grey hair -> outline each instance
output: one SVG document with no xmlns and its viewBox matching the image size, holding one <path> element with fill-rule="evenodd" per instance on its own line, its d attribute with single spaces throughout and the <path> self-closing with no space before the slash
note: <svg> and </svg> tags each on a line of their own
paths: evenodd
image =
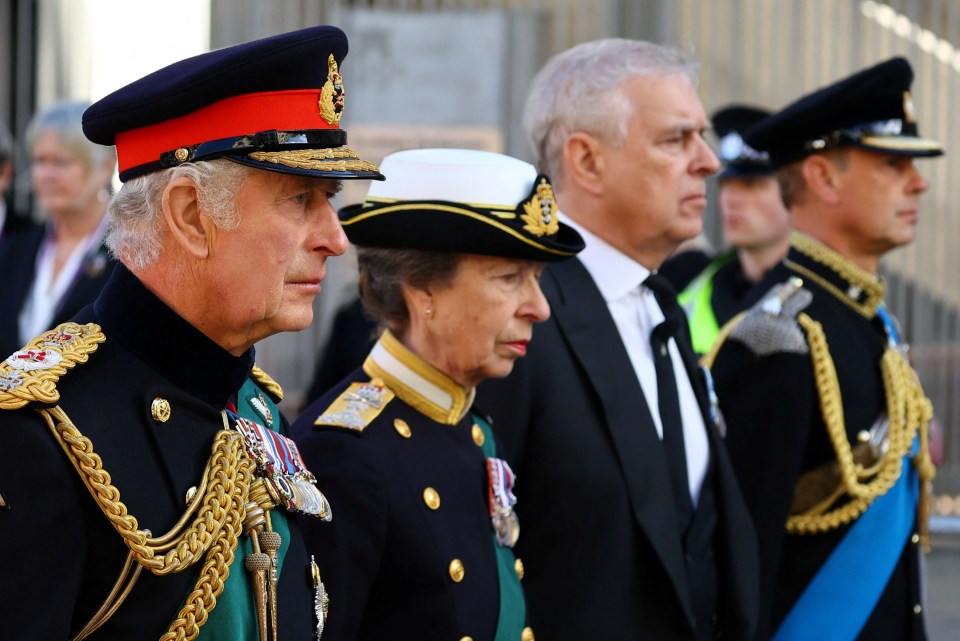
<svg viewBox="0 0 960 641">
<path fill-rule="evenodd" d="M 85 136 L 82 127 L 82 116 L 90 103 L 82 101 L 58 101 L 37 112 L 30 121 L 25 132 L 25 141 L 28 149 L 32 151 L 41 136 L 47 133 L 54 134 L 62 146 L 77 157 L 90 169 L 105 163 L 115 163 L 116 157 L 114 147 L 94 143 Z"/>
<path fill-rule="evenodd" d="M 186 164 L 135 178 L 125 183 L 110 203 L 110 216 L 105 242 L 115 257 L 134 271 L 141 270 L 155 262 L 160 253 L 165 229 L 161 202 L 164 191 L 170 182 L 182 177 L 190 178 L 195 183 L 202 214 L 208 216 L 220 229 L 233 230 L 239 226 L 240 215 L 236 208 L 236 198 L 245 180 L 253 170 L 246 166 L 223 159 Z"/>
<path fill-rule="evenodd" d="M 523 126 L 534 154 L 535 165 L 558 185 L 562 183 L 562 155 L 564 143 L 572 133 L 579 131 L 598 137 L 606 144 L 616 146 L 623 143 L 633 108 L 623 91 L 623 83 L 634 76 L 655 75 L 666 76 L 678 74 L 687 77 L 695 87 L 698 83 L 696 72 L 698 64 L 677 49 L 639 40 L 608 38 L 580 44 L 551 58 L 535 77 L 525 105 Z"/>
</svg>

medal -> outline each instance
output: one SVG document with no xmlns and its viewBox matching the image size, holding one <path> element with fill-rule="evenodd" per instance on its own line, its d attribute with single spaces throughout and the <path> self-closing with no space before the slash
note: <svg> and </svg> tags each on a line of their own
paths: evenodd
<svg viewBox="0 0 960 641">
<path fill-rule="evenodd" d="M 511 489 L 515 481 L 515 476 L 506 460 L 491 457 L 486 459 L 486 466 L 488 478 L 488 500 L 491 519 L 498 543 L 502 546 L 513 547 L 519 536 L 519 522 L 513 508 L 517 500 Z"/>
<path fill-rule="evenodd" d="M 276 492 L 287 511 L 313 515 L 327 521 L 332 519 L 331 509 L 327 500 L 316 486 L 316 480 L 306 467 L 295 443 L 290 439 L 248 419 L 232 415 L 235 421 L 235 427 L 242 437 L 247 451 L 256 464 L 259 475 L 266 479 Z"/>
</svg>

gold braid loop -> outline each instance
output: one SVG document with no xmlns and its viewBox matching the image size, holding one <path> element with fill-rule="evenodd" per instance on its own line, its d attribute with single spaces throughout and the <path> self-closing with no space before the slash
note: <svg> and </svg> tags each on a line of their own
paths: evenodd
<svg viewBox="0 0 960 641">
<path fill-rule="evenodd" d="M 244 505 L 247 497 L 234 494 L 226 512 L 228 516 L 221 530 L 222 536 L 211 546 L 193 589 L 180 612 L 160 641 L 191 641 L 197 637 L 200 629 L 206 622 L 209 612 L 213 610 L 227 580 L 234 557 L 245 514 Z M 255 465 L 249 457 L 243 456 L 241 465 L 236 468 L 236 486 L 250 487 Z"/>
<path fill-rule="evenodd" d="M 102 460 L 93 450 L 92 441 L 80 433 L 61 407 L 37 410 L 45 419 L 54 436 L 60 443 L 98 505 L 135 556 L 137 562 L 159 576 L 181 571 L 196 563 L 217 537 L 220 529 L 230 516 L 230 506 L 239 504 L 238 511 L 243 512 L 249 485 L 249 477 L 236 474 L 239 467 L 253 465 L 244 452 L 241 435 L 231 431 L 220 431 L 216 436 L 202 487 L 196 493 L 202 497 L 194 506 L 199 505 L 195 519 L 189 528 L 177 534 L 184 525 L 183 518 L 168 535 L 152 539 L 148 531 L 139 529 L 137 519 L 128 514 L 126 506 L 121 502 L 119 490 L 112 484 L 110 474 L 103 469 Z"/>
<path fill-rule="evenodd" d="M 789 517 L 786 528 L 790 534 L 808 534 L 825 532 L 850 523 L 864 512 L 876 498 L 886 493 L 902 474 L 903 459 L 911 447 L 918 432 L 920 436 L 920 449 L 914 460 L 922 485 L 921 499 L 918 508 L 918 520 L 922 534 L 926 536 L 927 495 L 935 471 L 929 455 L 927 440 L 928 423 L 932 415 L 932 406 L 924 394 L 916 374 L 901 354 L 892 348 L 886 350 L 880 362 L 887 402 L 889 448 L 874 465 L 867 469 L 855 461 L 847 435 L 837 374 L 822 326 L 805 314 L 800 314 L 797 320 L 807 334 L 822 414 L 840 469 L 842 484 L 831 497 L 803 513 Z M 832 507 L 836 501 L 846 495 L 850 500 L 838 507 Z"/>
</svg>

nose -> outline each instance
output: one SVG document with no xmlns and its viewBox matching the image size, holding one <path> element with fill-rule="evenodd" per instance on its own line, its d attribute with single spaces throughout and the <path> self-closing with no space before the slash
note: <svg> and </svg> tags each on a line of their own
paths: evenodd
<svg viewBox="0 0 960 641">
<path fill-rule="evenodd" d="M 928 180 L 919 172 L 915 165 L 911 165 L 913 173 L 913 178 L 910 182 L 910 193 L 919 195 L 929 190 L 930 184 Z"/>
<path fill-rule="evenodd" d="M 349 243 L 346 235 L 339 221 L 336 211 L 328 199 L 324 199 L 318 207 L 315 224 L 310 237 L 311 249 L 331 256 L 339 256 L 345 253 Z"/>
<path fill-rule="evenodd" d="M 715 173 L 719 170 L 720 166 L 719 160 L 708 144 L 702 134 L 697 136 L 696 141 L 697 146 L 693 163 L 692 168 L 693 173 L 702 174 L 704 177 Z"/>
<path fill-rule="evenodd" d="M 533 280 L 530 285 L 528 298 L 521 306 L 518 311 L 518 315 L 533 322 L 542 322 L 547 320 L 550 316 L 550 309 L 549 304 L 537 280 Z"/>
</svg>

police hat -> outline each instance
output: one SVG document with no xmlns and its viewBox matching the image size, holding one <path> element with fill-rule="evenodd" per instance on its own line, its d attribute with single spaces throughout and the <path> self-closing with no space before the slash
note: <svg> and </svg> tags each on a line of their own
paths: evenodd
<svg viewBox="0 0 960 641">
<path fill-rule="evenodd" d="M 939 142 L 919 137 L 910 87 L 914 76 L 909 62 L 900 56 L 850 76 L 800 99 L 748 130 L 743 137 L 751 147 L 768 152 L 772 166 L 778 168 L 817 152 L 843 146 L 853 146 L 885 153 L 912 156 L 936 156 L 943 153 Z"/>
<path fill-rule="evenodd" d="M 343 208 L 338 215 L 350 242 L 360 246 L 461 252 L 546 261 L 558 261 L 572 256 L 584 248 L 584 241 L 574 229 L 558 220 L 557 207 L 549 179 L 535 170 L 529 163 L 497 153 L 462 149 L 417 149 L 397 152 L 387 156 L 381 164 L 390 180 L 372 184 L 364 203 Z"/>
<path fill-rule="evenodd" d="M 718 155 L 725 166 L 718 177 L 722 179 L 739 177 L 772 175 L 774 171 L 770 165 L 768 154 L 754 149 L 744 142 L 742 136 L 745 131 L 771 114 L 768 110 L 742 105 L 731 105 L 715 112 L 711 118 L 713 130 L 719 140 Z"/>
<path fill-rule="evenodd" d="M 376 166 L 357 157 L 346 145 L 346 132 L 338 128 L 344 107 L 344 85 L 339 69 L 348 48 L 345 33 L 333 26 L 317 26 L 218 50 L 185 59 L 150 74 L 110 94 L 88 108 L 83 117 L 83 130 L 91 141 L 105 145 L 116 145 L 121 181 L 188 162 L 224 158 L 261 169 L 299 175 L 342 179 L 383 177 Z"/>
</svg>

